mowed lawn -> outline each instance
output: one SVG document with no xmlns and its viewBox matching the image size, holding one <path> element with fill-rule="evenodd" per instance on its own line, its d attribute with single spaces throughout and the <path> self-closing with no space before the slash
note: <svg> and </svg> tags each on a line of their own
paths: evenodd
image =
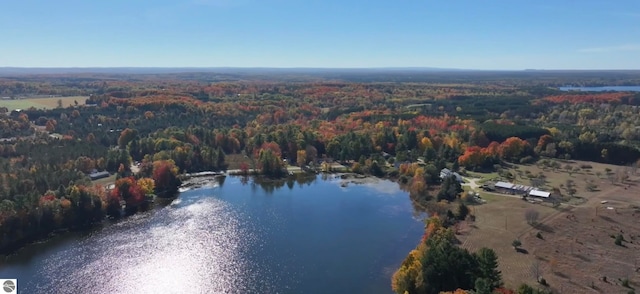
<svg viewBox="0 0 640 294">
<path fill-rule="evenodd" d="M 79 105 L 84 105 L 86 100 L 89 97 L 83 96 L 71 96 L 69 97 L 63 97 L 41 98 L 34 98 L 15 100 L 0 100 L 0 107 L 7 107 L 9 111 L 20 109 L 27 109 L 31 107 L 42 109 L 50 109 L 58 107 L 58 101 L 61 100 L 63 107 L 67 107 L 75 105 L 76 100 Z"/>
</svg>

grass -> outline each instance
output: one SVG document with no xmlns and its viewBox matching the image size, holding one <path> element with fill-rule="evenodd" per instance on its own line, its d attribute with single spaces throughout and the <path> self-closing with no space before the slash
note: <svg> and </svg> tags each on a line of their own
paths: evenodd
<svg viewBox="0 0 640 294">
<path fill-rule="evenodd" d="M 105 185 L 115 183 L 116 179 L 116 175 L 115 174 L 108 177 L 92 181 L 93 184 Z"/>
<path fill-rule="evenodd" d="M 531 226 L 527 224 L 524 213 L 527 209 L 533 208 L 540 212 L 540 220 L 557 212 L 551 208 L 533 204 L 511 197 L 481 193 L 481 197 L 488 202 L 484 204 L 472 207 L 477 220 L 465 226 L 458 237 L 462 243 L 462 247 L 476 252 L 480 247 L 488 247 L 494 249 L 499 257 L 499 268 L 503 273 L 505 284 L 510 287 L 516 287 L 523 282 L 534 284 L 535 282 L 530 273 L 531 265 L 534 260 L 533 254 L 525 254 L 518 252 L 511 246 L 514 239 L 519 239 L 530 230 Z M 522 248 L 531 253 L 536 250 L 523 240 Z"/>
<path fill-rule="evenodd" d="M 525 177 L 517 176 L 517 182 L 527 184 L 526 170 L 533 174 L 541 172 L 547 176 L 547 187 L 565 185 L 568 178 L 575 182 L 579 198 L 574 197 L 571 202 L 575 206 L 564 209 L 553 209 L 549 203 L 534 204 L 512 197 L 480 192 L 482 199 L 487 200 L 485 204 L 472 206 L 477 222 L 465 224 L 458 235 L 463 247 L 474 251 L 481 247 L 492 247 L 498 254 L 505 284 L 509 287 L 515 287 L 523 282 L 536 284 L 531 272 L 532 265 L 536 260 L 540 261 L 540 270 L 542 275 L 555 289 L 562 288 L 569 293 L 584 293 L 586 284 L 602 293 L 619 293 L 620 283 L 601 281 L 602 277 L 618 277 L 629 276 L 629 285 L 640 284 L 637 275 L 628 275 L 638 268 L 635 260 L 628 257 L 640 248 L 640 243 L 630 239 L 640 236 L 636 223 L 639 210 L 634 208 L 640 188 L 637 184 L 640 180 L 633 176 L 624 184 L 611 184 L 608 180 L 595 176 L 596 171 L 604 173 L 604 168 L 611 168 L 614 172 L 621 167 L 597 163 L 577 161 L 566 162 L 562 165 L 569 164 L 576 167 L 585 164 L 593 165 L 593 169 L 570 174 L 562 168 L 556 171 L 541 168 L 535 165 L 516 165 L 508 170 L 516 175 L 518 170 Z M 535 227 L 528 224 L 524 216 L 527 209 L 534 209 L 541 214 Z M 522 240 L 526 254 L 515 251 L 510 243 L 515 238 Z M 598 184 L 600 191 L 585 191 L 585 180 L 591 180 Z M 629 242 L 619 241 L 623 246 L 615 246 L 613 238 L 619 234 L 628 237 Z M 608 200 L 607 206 L 613 206 L 615 210 L 604 209 L 601 200 Z M 543 239 L 536 236 L 541 232 Z"/>
<path fill-rule="evenodd" d="M 225 161 L 228 165 L 228 169 L 231 170 L 236 169 L 240 169 L 242 163 L 246 163 L 247 164 L 249 168 L 254 168 L 253 165 L 251 158 L 244 156 L 246 155 L 238 154 L 229 154 L 225 156 Z"/>
<path fill-rule="evenodd" d="M 467 171 L 468 176 L 473 178 L 477 178 L 481 179 L 477 181 L 478 184 L 482 184 L 490 180 L 495 179 L 500 177 L 497 172 L 486 173 L 476 172 Z"/>
<path fill-rule="evenodd" d="M 62 102 L 62 106 L 66 107 L 75 105 L 75 101 L 77 101 L 79 105 L 84 105 L 87 97 L 83 96 L 73 96 L 69 97 L 63 97 L 41 98 L 31 98 L 15 100 L 0 100 L 0 107 L 7 107 L 10 112 L 17 109 L 27 109 L 33 107 L 39 109 L 52 109 L 58 107 L 58 101 L 61 100 Z"/>
<path fill-rule="evenodd" d="M 492 202 L 499 201 L 505 198 L 508 198 L 508 196 L 502 196 L 484 192 L 480 190 L 481 191 L 474 191 L 479 194 L 480 198 L 484 200 L 488 203 L 488 202 Z M 462 186 L 463 190 L 465 194 L 469 192 L 469 191 L 473 191 L 470 186 Z"/>
</svg>

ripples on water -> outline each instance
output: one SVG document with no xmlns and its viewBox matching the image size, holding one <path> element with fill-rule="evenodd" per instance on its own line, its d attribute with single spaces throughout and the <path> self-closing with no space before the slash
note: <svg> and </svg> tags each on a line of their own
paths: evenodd
<svg viewBox="0 0 640 294">
<path fill-rule="evenodd" d="M 258 189 L 256 185 L 244 186 L 239 179 L 230 178 L 223 187 L 213 188 L 209 187 L 185 192 L 165 207 L 137 214 L 87 234 L 68 236 L 46 242 L 14 256 L 4 268 L 0 266 L 0 277 L 18 275 L 21 293 L 312 293 L 390 293 L 389 278 L 402 259 L 415 245 L 423 229 L 422 222 L 411 217 L 412 208 L 406 193 L 400 192 L 395 183 L 380 181 L 342 187 L 338 179 L 314 182 L 310 187 L 291 187 L 268 192 Z"/>
<path fill-rule="evenodd" d="M 132 216 L 116 226 L 110 227 L 99 233 L 100 237 L 87 239 L 68 251 L 59 252 L 47 260 L 45 267 L 40 270 L 43 278 L 52 282 L 33 290 L 40 293 L 212 293 L 211 289 L 215 289 L 220 293 L 232 293 L 251 292 L 249 288 L 256 277 L 247 276 L 249 264 L 242 256 L 245 252 L 248 244 L 255 241 L 238 220 L 233 209 L 229 208 L 227 203 L 214 198 L 204 198 L 191 203 L 194 199 L 181 199 L 151 216 L 149 213 Z M 73 266 L 77 264 L 84 264 L 79 269 Z M 150 223 L 148 218 L 153 218 L 156 222 Z"/>
</svg>

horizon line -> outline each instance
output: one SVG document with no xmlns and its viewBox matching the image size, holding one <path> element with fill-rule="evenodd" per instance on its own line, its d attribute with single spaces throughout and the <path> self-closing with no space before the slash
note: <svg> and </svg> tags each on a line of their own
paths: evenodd
<svg viewBox="0 0 640 294">
<path fill-rule="evenodd" d="M 26 70 L 35 69 L 121 69 L 197 69 L 205 70 L 218 69 L 257 69 L 296 70 L 302 69 L 321 70 L 411 70 L 430 70 L 453 71 L 640 71 L 640 69 L 593 68 L 591 69 L 574 69 L 570 68 L 550 69 L 541 68 L 541 69 L 528 68 L 522 69 L 485 69 L 463 68 L 432 67 L 426 66 L 392 66 L 370 67 L 307 67 L 303 66 L 297 67 L 258 66 L 0 66 L 0 70 L 5 69 L 22 69 Z"/>
</svg>

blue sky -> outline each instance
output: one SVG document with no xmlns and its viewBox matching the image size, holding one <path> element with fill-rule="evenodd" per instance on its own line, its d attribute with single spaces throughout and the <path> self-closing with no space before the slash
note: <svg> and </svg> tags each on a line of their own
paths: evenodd
<svg viewBox="0 0 640 294">
<path fill-rule="evenodd" d="M 0 0 L 0 66 L 37 67 L 391 67 L 434 67 L 484 69 L 640 69 L 640 0 L 557 0 L 541 1 L 519 0 L 420 0 L 368 0 L 112 0 L 108 1 L 80 0 Z"/>
</svg>

